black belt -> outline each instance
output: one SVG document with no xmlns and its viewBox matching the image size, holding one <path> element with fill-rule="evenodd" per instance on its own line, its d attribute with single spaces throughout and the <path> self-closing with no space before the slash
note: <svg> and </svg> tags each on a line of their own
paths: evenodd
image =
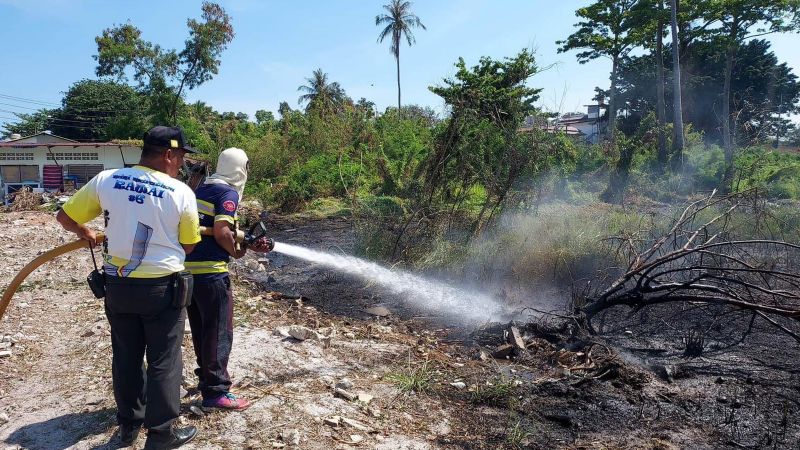
<svg viewBox="0 0 800 450">
<path fill-rule="evenodd" d="M 167 284 L 174 280 L 175 274 L 171 274 L 155 278 L 140 278 L 122 277 L 110 275 L 107 274 L 106 279 L 106 283 L 110 285 L 144 285 L 148 286 Z"/>
</svg>

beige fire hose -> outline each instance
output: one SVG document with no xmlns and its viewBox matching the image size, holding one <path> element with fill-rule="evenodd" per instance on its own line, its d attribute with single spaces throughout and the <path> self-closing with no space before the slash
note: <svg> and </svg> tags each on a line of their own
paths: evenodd
<svg viewBox="0 0 800 450">
<path fill-rule="evenodd" d="M 0 321 L 1 321 L 12 298 L 26 277 L 40 266 L 60 256 L 75 250 L 87 247 L 87 241 L 80 239 L 52 249 L 38 256 L 24 267 L 20 271 L 12 280 L 6 288 L 0 301 Z M 213 228 L 209 227 L 200 227 L 200 235 L 213 236 Z M 240 242 L 244 239 L 245 233 L 241 230 L 237 230 L 236 235 L 236 241 Z M 97 242 L 101 242 L 104 238 L 104 233 L 97 231 L 96 236 Z"/>
</svg>

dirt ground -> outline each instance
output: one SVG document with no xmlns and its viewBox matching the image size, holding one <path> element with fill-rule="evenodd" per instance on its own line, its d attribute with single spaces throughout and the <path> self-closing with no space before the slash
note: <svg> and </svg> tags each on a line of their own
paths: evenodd
<svg viewBox="0 0 800 450">
<path fill-rule="evenodd" d="M 236 392 L 255 401 L 250 409 L 237 413 L 198 414 L 190 335 L 184 341 L 184 388 L 180 423 L 197 425 L 201 434 L 187 449 L 301 448 L 305 449 L 562 448 L 611 449 L 798 448 L 798 359 L 793 356 L 797 345 L 758 329 L 738 350 L 726 351 L 721 338 L 711 354 L 690 360 L 682 357 L 680 335 L 646 325 L 660 322 L 612 316 L 601 337 L 578 336 L 566 323 L 540 318 L 519 326 L 526 348 L 500 360 L 486 355 L 505 342 L 503 325 L 462 331 L 408 308 L 401 299 L 382 294 L 377 286 L 275 253 L 264 260 L 252 254 L 234 264 L 236 308 L 234 346 L 230 366 Z M 0 449 L 118 449 L 110 374 L 110 339 L 101 301 L 94 299 L 83 281 L 92 267 L 88 251 L 76 251 L 48 264 L 28 277 L 0 323 L 0 352 L 9 347 L 10 356 L 0 356 Z M 47 212 L 0 213 L 0 274 L 6 282 L 35 255 L 72 239 Z M 344 219 L 277 221 L 272 225 L 276 240 L 331 251 L 350 252 L 353 243 L 350 223 Z M 290 326 L 303 326 L 321 333 L 325 338 L 302 340 L 284 336 Z M 361 398 L 352 400 L 335 395 L 334 386 L 346 377 L 353 385 L 345 390 Z M 367 307 L 387 307 L 389 314 L 369 314 Z M 473 331 L 473 339 L 453 339 Z M 134 446 L 143 447 L 143 435 Z"/>
</svg>

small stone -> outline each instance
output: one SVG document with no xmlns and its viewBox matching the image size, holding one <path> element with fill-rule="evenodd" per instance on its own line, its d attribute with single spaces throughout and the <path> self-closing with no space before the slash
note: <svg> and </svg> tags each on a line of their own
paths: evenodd
<svg viewBox="0 0 800 450">
<path fill-rule="evenodd" d="M 381 413 L 379 409 L 371 407 L 368 407 L 366 413 L 367 411 L 367 414 L 375 418 L 379 418 L 381 417 Z"/>
<path fill-rule="evenodd" d="M 335 388 L 334 392 L 334 396 L 337 397 L 342 398 L 346 400 L 351 401 L 355 400 L 358 396 L 343 389 L 337 388 Z"/>
<path fill-rule="evenodd" d="M 375 307 L 373 307 L 365 309 L 365 312 L 368 314 L 380 317 L 386 317 L 390 315 L 391 313 L 389 309 L 385 307 L 379 306 Z"/>
<path fill-rule="evenodd" d="M 86 401 L 86 405 L 98 405 L 102 403 L 103 399 L 102 397 L 95 397 L 91 398 Z"/>
<path fill-rule="evenodd" d="M 300 432 L 296 429 L 284 429 L 281 434 L 281 438 L 283 442 L 292 446 L 299 446 L 301 438 Z"/>
<path fill-rule="evenodd" d="M 10 420 L 9 416 L 5 413 L 0 413 L 0 424 L 4 424 L 10 421 Z"/>
<path fill-rule="evenodd" d="M 340 419 L 347 425 L 358 430 L 363 432 L 370 433 L 374 430 L 371 428 L 355 420 L 344 417 Z"/>
<path fill-rule="evenodd" d="M 180 388 L 180 396 L 181 398 L 185 398 L 188 394 L 188 392 L 182 385 Z"/>
<path fill-rule="evenodd" d="M 262 264 L 258 264 L 256 270 L 258 272 L 265 272 L 266 270 L 265 266 Z"/>
<path fill-rule="evenodd" d="M 352 381 L 348 378 L 342 378 L 336 383 L 335 388 L 340 389 L 347 390 L 352 389 L 354 385 Z"/>
<path fill-rule="evenodd" d="M 194 405 L 191 405 L 189 409 L 192 414 L 198 417 L 203 417 L 206 415 L 205 414 L 202 409 Z"/>
<path fill-rule="evenodd" d="M 348 331 L 343 334 L 344 336 L 345 337 L 349 339 L 353 339 L 355 338 L 355 334 L 352 332 Z"/>
<path fill-rule="evenodd" d="M 334 416 L 327 418 L 323 419 L 323 423 L 330 426 L 334 427 L 338 427 L 340 424 L 340 420 L 341 420 L 340 416 Z"/>
<path fill-rule="evenodd" d="M 298 340 L 302 341 L 310 339 L 318 340 L 322 337 L 317 332 L 306 327 L 297 325 L 289 326 L 288 332 L 290 336 Z"/>
<path fill-rule="evenodd" d="M 716 399 L 718 403 L 724 404 L 728 403 L 728 398 L 725 396 L 720 396 Z"/>
<path fill-rule="evenodd" d="M 458 389 L 464 389 L 466 388 L 466 384 L 463 382 L 452 382 L 454 383 L 450 383 L 450 385 Z"/>
<path fill-rule="evenodd" d="M 0 350 L 4 350 L 9 349 L 11 348 L 12 344 L 11 342 L 0 342 Z"/>
<path fill-rule="evenodd" d="M 508 357 L 513 353 L 514 347 L 510 344 L 505 344 L 498 347 L 494 351 L 491 356 L 497 359 L 504 359 Z"/>
<path fill-rule="evenodd" d="M 718 377 L 715 381 L 716 384 L 724 384 L 726 381 L 726 379 L 722 377 Z"/>
<path fill-rule="evenodd" d="M 0 351 L 0 358 L 9 357 L 13 354 L 12 353 L 11 350 L 2 350 L 4 351 Z"/>
<path fill-rule="evenodd" d="M 350 435 L 351 443 L 353 444 L 357 444 L 364 440 L 364 437 L 360 435 Z"/>
<path fill-rule="evenodd" d="M 272 448 L 283 448 L 287 445 L 281 442 L 272 442 Z M 251 448 L 259 448 L 259 446 L 255 446 Z"/>
<path fill-rule="evenodd" d="M 292 337 L 289 333 L 289 327 L 282 326 L 280 327 L 276 327 L 276 328 L 273 333 L 273 335 L 277 336 L 288 337 Z"/>
<path fill-rule="evenodd" d="M 188 335 L 191 334 L 191 328 L 190 323 L 187 319 L 185 322 L 184 331 L 184 335 Z"/>
<path fill-rule="evenodd" d="M 357 396 L 357 400 L 362 403 L 366 405 L 368 405 L 374 398 L 372 395 L 364 393 L 359 393 Z"/>
</svg>

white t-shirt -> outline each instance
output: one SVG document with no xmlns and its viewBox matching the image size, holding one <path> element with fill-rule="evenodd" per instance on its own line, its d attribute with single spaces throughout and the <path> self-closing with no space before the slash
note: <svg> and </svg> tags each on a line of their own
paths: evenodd
<svg viewBox="0 0 800 450">
<path fill-rule="evenodd" d="M 148 278 L 161 277 L 184 269 L 185 252 L 181 244 L 194 244 L 200 241 L 197 205 L 194 193 L 187 185 L 161 172 L 141 166 L 102 171 L 84 186 L 64 204 L 63 211 L 76 222 L 83 224 L 103 213 L 106 225 L 104 246 L 105 270 L 108 275 L 136 278 Z"/>
</svg>

